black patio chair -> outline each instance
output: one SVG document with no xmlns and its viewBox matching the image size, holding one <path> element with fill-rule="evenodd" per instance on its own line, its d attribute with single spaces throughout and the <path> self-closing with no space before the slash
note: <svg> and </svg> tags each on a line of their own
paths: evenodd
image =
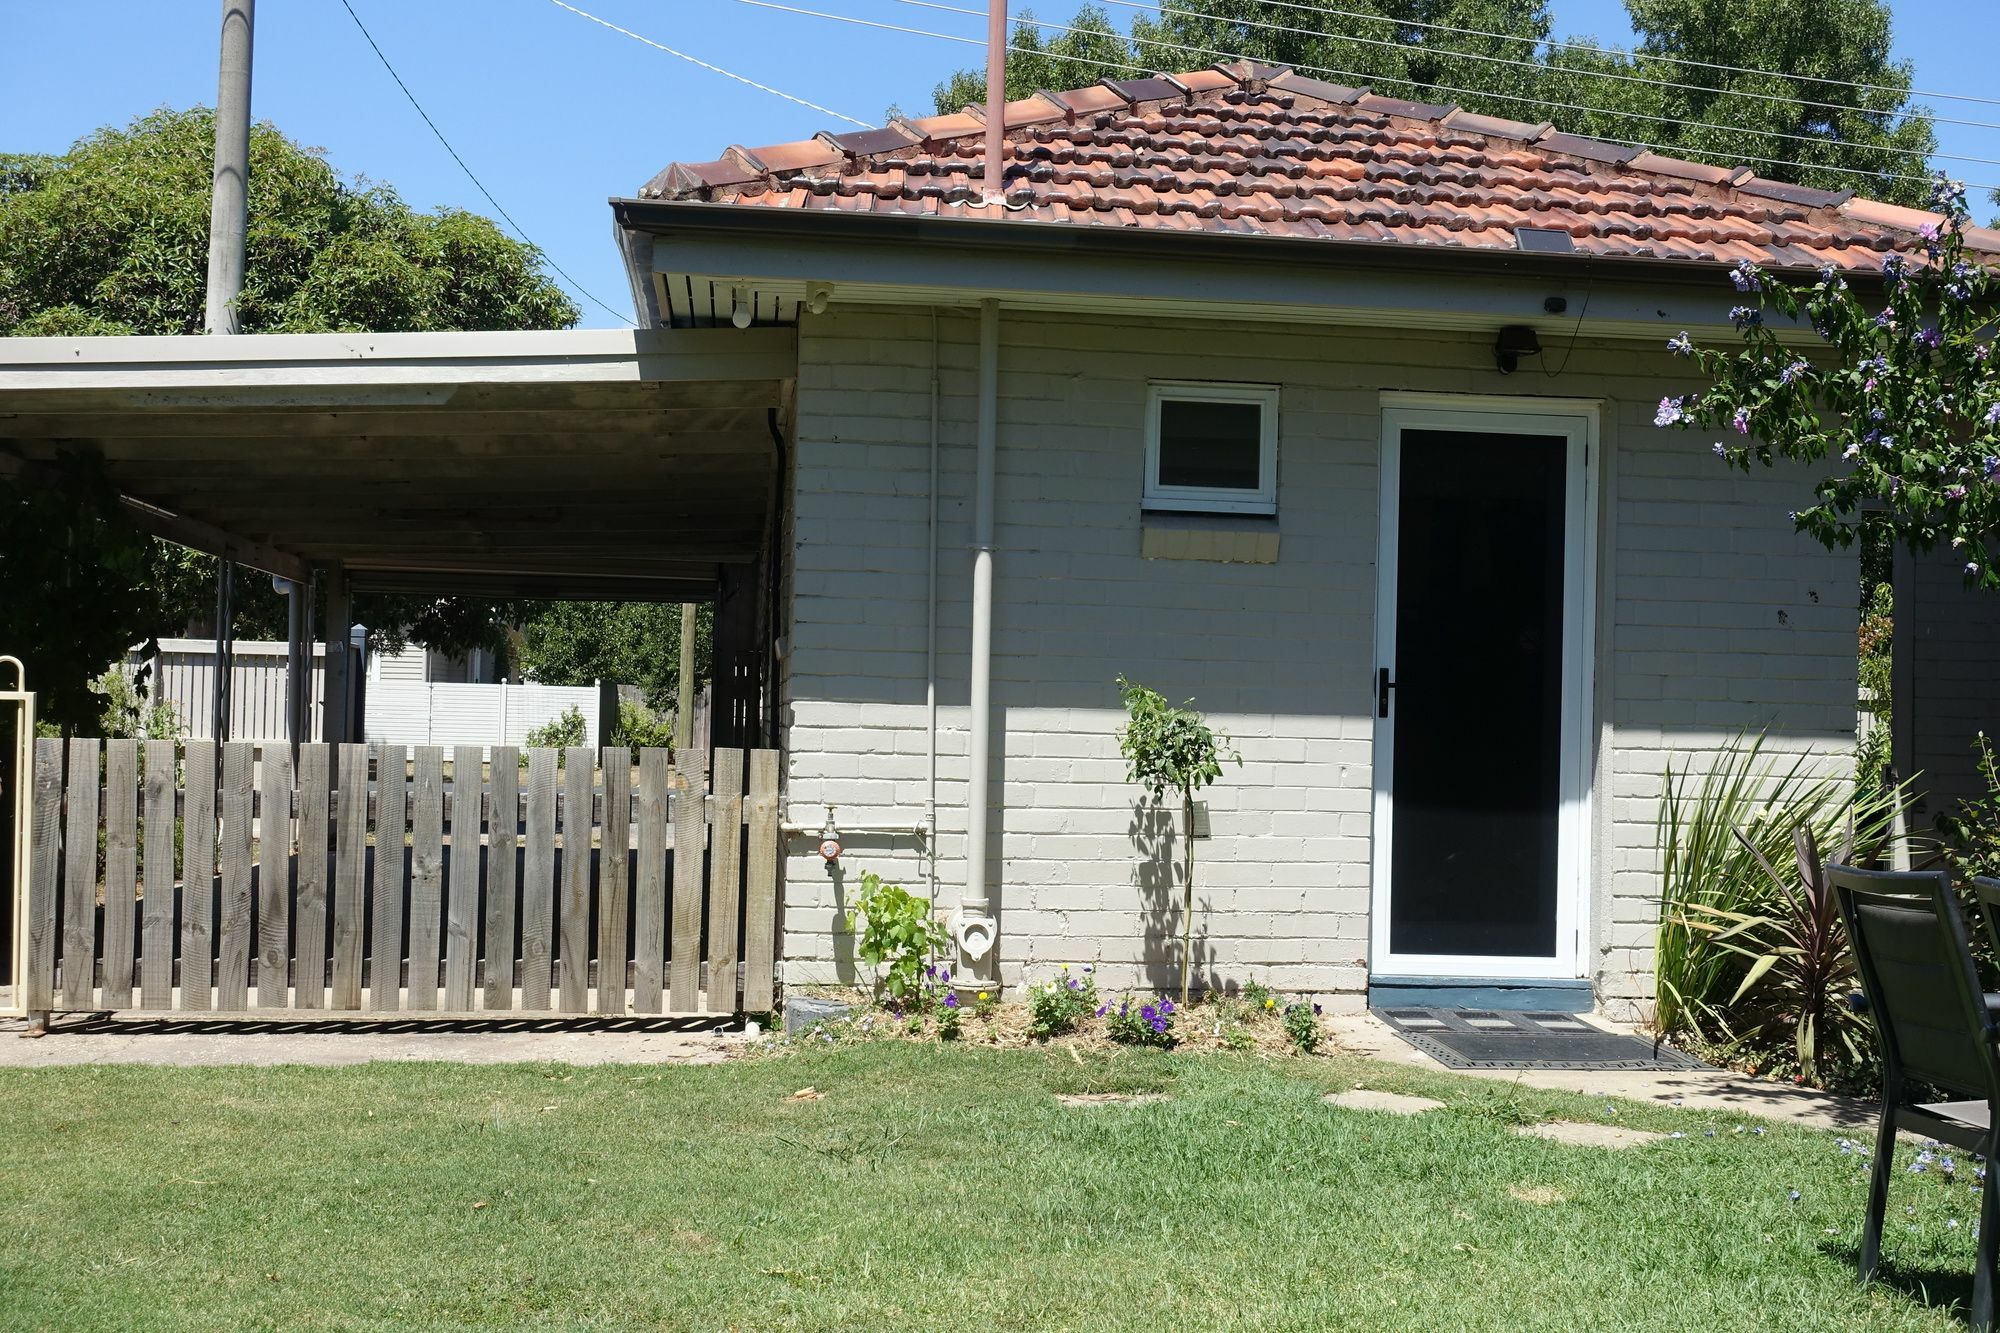
<svg viewBox="0 0 2000 1333">
<path fill-rule="evenodd" d="M 1996 1247 L 2000 1247 L 2000 1139 L 1995 1136 L 1995 1103 L 2000 1100 L 2000 1031 L 1984 1000 L 1962 918 L 1947 875 L 1940 872 L 1883 872 L 1830 864 L 1826 872 L 1851 940 L 1869 1009 L 1879 1034 L 1884 1062 L 1883 1105 L 1859 1261 L 1860 1280 L 1871 1281 L 1877 1268 L 1897 1131 L 1905 1129 L 1984 1157 L 1988 1166 L 1982 1194 L 1971 1315 L 1974 1329 L 1991 1330 L 1994 1316 Z M 1906 1100 L 1906 1086 L 1914 1080 L 1956 1093 L 1966 1099 L 1925 1104 Z"/>
</svg>

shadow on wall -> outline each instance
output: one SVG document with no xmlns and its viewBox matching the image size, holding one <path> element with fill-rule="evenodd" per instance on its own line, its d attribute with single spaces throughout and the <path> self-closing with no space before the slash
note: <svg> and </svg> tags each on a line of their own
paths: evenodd
<svg viewBox="0 0 2000 1333">
<path fill-rule="evenodd" d="M 1141 964 L 1146 970 L 1149 987 L 1164 993 L 1178 993 L 1185 905 L 1185 892 L 1178 835 L 1179 813 L 1175 807 L 1150 798 L 1134 801 L 1128 833 L 1135 855 L 1132 881 L 1139 893 L 1144 935 Z M 1212 903 L 1200 900 L 1192 948 L 1191 982 L 1196 990 L 1214 989 L 1215 951 L 1202 926 L 1211 913 Z"/>
</svg>

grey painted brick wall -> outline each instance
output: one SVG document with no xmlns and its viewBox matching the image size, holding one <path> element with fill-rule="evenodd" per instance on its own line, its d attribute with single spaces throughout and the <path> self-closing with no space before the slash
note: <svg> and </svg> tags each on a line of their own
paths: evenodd
<svg viewBox="0 0 2000 1333">
<path fill-rule="evenodd" d="M 1112 679 L 1122 671 L 1198 704 L 1237 739 L 1245 761 L 1209 793 L 1212 837 L 1198 846 L 1199 974 L 1218 983 L 1250 980 L 1358 1006 L 1367 980 L 1374 598 L 1381 390 L 1503 393 L 1603 400 L 1600 590 L 1590 960 L 1605 1008 L 1630 1014 L 1651 996 L 1648 962 L 1656 912 L 1655 806 L 1669 753 L 1702 755 L 1743 728 L 1770 727 L 1776 748 L 1809 750 L 1844 764 L 1855 734 L 1855 566 L 1794 534 L 1785 516 L 1810 482 L 1799 472 L 1729 473 L 1708 453 L 1708 441 L 1651 425 L 1658 397 L 1686 389 L 1686 365 L 1652 346 L 1578 344 L 1560 377 L 1493 372 L 1489 335 L 1010 315 L 1003 317 L 994 640 L 996 811 L 991 823 L 1004 982 L 1045 975 L 1062 963 L 1092 962 L 1111 989 L 1164 986 L 1177 976 L 1178 892 L 1167 885 L 1174 849 L 1125 777 L 1113 734 L 1122 716 Z M 838 307 L 801 326 L 787 691 L 789 816 L 811 822 L 829 801 L 843 826 L 916 820 L 925 798 L 925 527 L 932 345 L 930 312 Z M 1142 404 L 1149 377 L 1281 384 L 1279 561 L 1263 566 L 1141 558 Z M 975 322 L 957 311 L 940 318 L 939 816 L 935 868 L 943 904 L 955 902 L 963 852 Z M 854 961 L 838 918 L 863 868 L 924 887 L 930 866 L 911 838 L 850 833 L 841 866 L 829 869 L 800 838 L 788 865 L 784 950 L 792 983 L 854 979 Z"/>
</svg>

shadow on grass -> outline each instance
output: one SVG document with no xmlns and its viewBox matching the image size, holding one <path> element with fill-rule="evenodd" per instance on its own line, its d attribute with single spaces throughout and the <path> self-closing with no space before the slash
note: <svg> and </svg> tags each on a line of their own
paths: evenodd
<svg viewBox="0 0 2000 1333">
<path fill-rule="evenodd" d="M 1968 1316 L 1974 1277 L 1969 1269 L 1944 1269 L 1900 1264 L 1885 1255 L 1879 1264 L 1874 1282 L 1908 1297 L 1925 1306 L 1943 1311 L 1962 1321 Z M 1852 1277 L 1857 1271 L 1859 1256 L 1858 1245 L 1843 1241 L 1829 1241 L 1818 1246 L 1822 1252 L 1838 1260 Z"/>
</svg>

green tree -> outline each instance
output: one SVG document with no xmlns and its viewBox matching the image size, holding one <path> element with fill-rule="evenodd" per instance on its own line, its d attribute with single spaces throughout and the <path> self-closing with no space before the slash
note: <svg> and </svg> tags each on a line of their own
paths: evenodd
<svg viewBox="0 0 2000 1333">
<path fill-rule="evenodd" d="M 480 216 L 454 208 L 419 213 L 387 186 L 342 177 L 317 151 L 301 147 L 264 122 L 251 134 L 246 284 L 238 307 L 245 332 L 466 330 L 569 327 L 579 311 L 544 272 L 539 254 Z M 200 109 L 155 111 L 126 127 L 98 130 L 59 155 L 0 154 L 0 335 L 195 334 L 202 330 L 213 141 L 212 113 Z M 9 590 L 0 603 L 0 644 L 27 658 L 46 718 L 66 726 L 91 726 L 104 705 L 88 684 L 131 645 L 213 620 L 214 560 L 145 536 L 132 527 L 89 458 L 67 461 L 61 491 L 15 487 L 0 503 L 0 568 Z M 502 603 L 449 599 L 362 597 L 355 611 L 390 647 L 406 639 L 449 651 L 499 641 L 509 608 Z M 242 571 L 235 584 L 238 632 L 281 635 L 286 612 L 266 577 Z"/>
<path fill-rule="evenodd" d="M 601 679 L 639 686 L 649 707 L 659 713 L 672 713 L 679 679 L 680 613 L 679 604 L 550 602 L 522 606 L 516 660 L 525 678 L 551 685 L 587 685 Z M 697 611 L 696 678 L 709 678 L 713 608 L 704 603 Z"/>
<path fill-rule="evenodd" d="M 1158 17 L 1134 16 L 1129 34 L 1119 35 L 1102 10 L 1086 5 L 1064 34 L 1036 27 L 1027 13 L 1015 27 L 1008 73 L 1009 97 L 1025 97 L 1039 88 L 1064 89 L 1149 70 L 1182 71 L 1237 56 L 1292 66 L 1312 76 L 1424 102 L 1461 104 L 1472 110 L 1655 147 L 1702 160 L 1750 164 L 1766 177 L 1909 203 L 1921 202 L 1926 156 L 1936 149 L 1929 123 L 1911 100 L 1911 66 L 1891 59 L 1890 15 L 1884 0 L 1625 0 L 1639 43 L 1630 53 L 1581 36 L 1554 47 L 1547 0 L 1341 0 L 1340 13 L 1317 12 L 1286 0 L 1167 0 Z M 940 112 L 983 101 L 984 74 L 966 69 L 937 86 L 934 97 Z M 1784 73 L 1742 73 L 1688 65 L 1681 60 Z"/>
</svg>

